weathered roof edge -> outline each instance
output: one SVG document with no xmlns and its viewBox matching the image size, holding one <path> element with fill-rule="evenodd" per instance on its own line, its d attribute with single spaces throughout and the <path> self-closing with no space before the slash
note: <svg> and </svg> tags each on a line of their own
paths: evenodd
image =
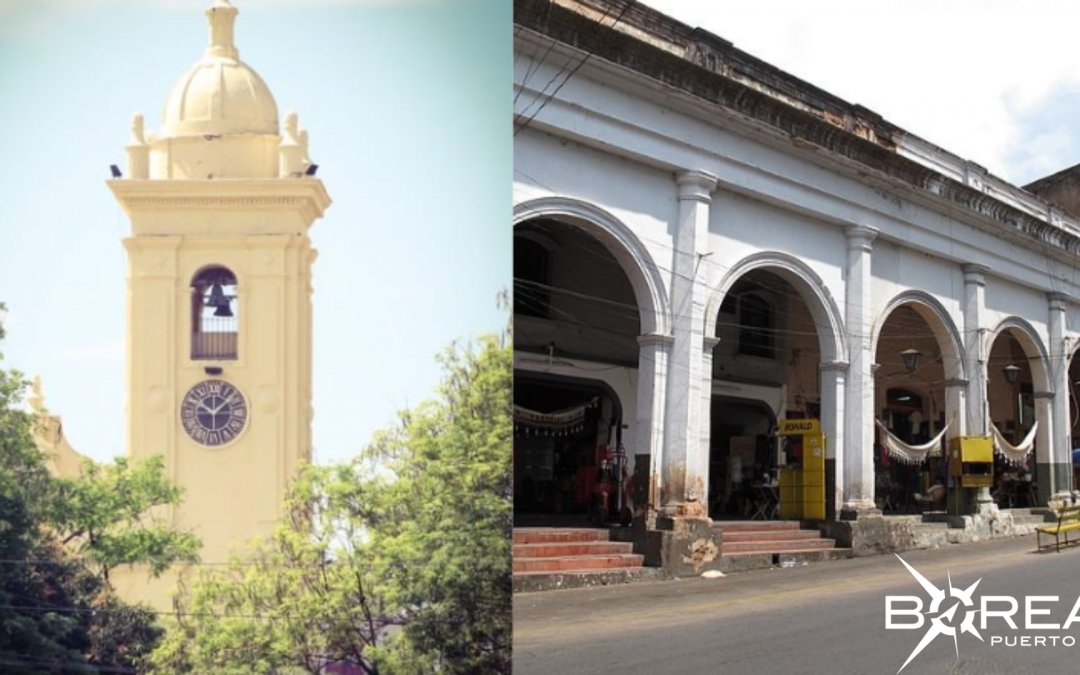
<svg viewBox="0 0 1080 675">
<path fill-rule="evenodd" d="M 966 210 L 995 221 L 1012 231 L 1073 255 L 1080 253 L 1080 237 L 1050 220 L 1050 204 L 1035 197 L 1048 214 L 1046 218 L 1037 217 L 982 190 L 966 184 L 897 152 L 898 144 L 909 134 L 867 109 L 846 102 L 733 47 L 731 43 L 635 2 L 628 6 L 608 0 L 514 0 L 515 24 L 598 57 L 774 128 L 792 139 L 794 144 L 810 143 Z M 755 73 L 767 74 L 772 81 L 749 80 Z M 910 134 L 923 146 L 937 147 Z M 1001 181 L 1003 185 L 1021 192 L 1020 188 Z M 681 39 L 683 54 L 678 54 Z"/>
</svg>

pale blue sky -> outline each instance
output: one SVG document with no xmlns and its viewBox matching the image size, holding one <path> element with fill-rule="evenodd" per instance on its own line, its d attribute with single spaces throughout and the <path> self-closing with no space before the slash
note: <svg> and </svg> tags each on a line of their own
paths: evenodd
<svg viewBox="0 0 1080 675">
<path fill-rule="evenodd" d="M 429 397 L 441 376 L 433 356 L 453 340 L 499 329 L 505 321 L 495 295 L 511 285 L 510 182 L 511 3 L 503 0 L 443 0 L 383 3 L 336 0 L 237 0 L 236 42 L 242 58 L 270 85 L 281 113 L 293 108 L 311 135 L 310 154 L 335 203 L 310 234 L 321 255 L 315 265 L 314 444 L 319 461 L 352 456 L 402 409 Z M 212 0 L 40 0 L 33 2 L 0 1 L 0 298 L 9 306 L 4 366 L 42 375 L 48 408 L 63 417 L 65 431 L 78 451 L 100 460 L 124 453 L 124 309 L 126 261 L 121 242 L 130 225 L 105 184 L 110 163 L 124 167 L 130 115 L 142 110 L 149 130 L 158 130 L 164 101 L 174 82 L 202 55 L 207 36 L 205 10 Z"/>
<path fill-rule="evenodd" d="M 998 176 L 1022 185 L 1080 162 L 1080 128 L 1075 117 L 1069 120 L 1069 105 L 1080 97 L 1080 59 L 1076 51 L 1076 28 L 1080 23 L 1080 4 L 1072 0 L 834 0 L 764 0 L 712 3 L 700 0 L 644 0 L 647 4 L 692 26 L 698 26 L 733 42 L 735 46 L 850 102 L 864 105 L 889 121 L 953 153 L 979 163 Z"/>
</svg>

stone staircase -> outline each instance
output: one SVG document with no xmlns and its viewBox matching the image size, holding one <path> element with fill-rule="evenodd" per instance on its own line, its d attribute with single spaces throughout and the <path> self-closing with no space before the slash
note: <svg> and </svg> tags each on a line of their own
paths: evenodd
<svg viewBox="0 0 1080 675">
<path fill-rule="evenodd" d="M 643 567 L 643 556 L 632 553 L 632 543 L 610 541 L 608 530 L 579 528 L 515 528 L 513 532 L 513 589 L 514 593 L 624 583 L 631 581 L 660 578 L 660 569 Z"/>
<path fill-rule="evenodd" d="M 1051 509 L 1043 507 L 1036 508 L 1014 508 L 1009 510 L 1012 514 L 1014 523 L 1013 527 L 1016 534 L 1035 534 L 1035 527 L 1057 522 L 1057 516 Z"/>
<path fill-rule="evenodd" d="M 712 528 L 717 531 L 718 539 L 722 538 L 720 569 L 725 572 L 731 572 L 767 568 L 777 565 L 785 566 L 852 557 L 851 549 L 837 548 L 835 540 L 823 538 L 817 529 L 803 528 L 799 521 L 715 521 Z"/>
<path fill-rule="evenodd" d="M 1036 527 L 1057 521 L 1053 511 L 1046 507 L 1028 508 L 1000 509 L 998 524 L 992 531 L 969 529 L 971 516 L 954 516 L 938 512 L 919 515 L 891 515 L 887 517 L 893 530 L 908 532 L 911 538 L 898 550 L 937 548 L 948 545 L 959 544 L 993 536 L 1020 536 L 1034 534 Z M 903 537 L 896 536 L 899 542 Z"/>
</svg>

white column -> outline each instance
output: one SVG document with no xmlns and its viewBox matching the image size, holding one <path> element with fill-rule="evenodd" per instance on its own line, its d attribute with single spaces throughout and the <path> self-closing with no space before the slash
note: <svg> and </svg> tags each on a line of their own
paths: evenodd
<svg viewBox="0 0 1080 675">
<path fill-rule="evenodd" d="M 849 343 L 849 365 L 846 392 L 846 420 L 844 456 L 843 508 L 848 518 L 858 512 L 871 512 L 876 510 L 874 499 L 874 382 L 872 368 L 874 358 L 871 352 L 872 324 L 870 305 L 872 243 L 878 231 L 874 228 L 854 225 L 846 230 L 848 252 L 846 282 L 846 303 L 845 322 Z"/>
<path fill-rule="evenodd" d="M 1047 391 L 1035 391 L 1033 395 L 1035 407 L 1035 418 L 1039 428 L 1036 437 L 1034 453 L 1035 464 L 1032 468 L 1037 478 L 1040 502 L 1045 505 L 1047 499 L 1058 494 L 1057 484 L 1061 479 L 1058 468 L 1055 464 L 1054 451 L 1055 422 L 1057 419 L 1054 393 Z"/>
<path fill-rule="evenodd" d="M 650 461 L 647 516 L 650 520 L 659 502 L 663 461 L 664 423 L 666 377 L 672 338 L 658 333 L 638 336 L 639 350 L 637 398 L 636 441 L 637 447 L 633 449 L 634 455 L 647 455 Z"/>
<path fill-rule="evenodd" d="M 702 172 L 691 171 L 678 174 L 678 216 L 672 265 L 671 303 L 674 341 L 672 347 L 668 381 L 667 412 L 663 468 L 663 509 L 670 515 L 704 516 L 708 467 L 707 453 L 702 457 L 700 432 L 703 373 L 704 308 L 707 296 L 706 274 L 701 259 L 706 252 L 711 193 L 716 184 L 716 178 Z"/>
<path fill-rule="evenodd" d="M 1053 390 L 1052 407 L 1053 426 L 1050 438 L 1050 461 L 1053 466 L 1053 491 L 1046 493 L 1056 496 L 1064 496 L 1072 490 L 1071 451 L 1071 432 L 1069 362 L 1069 353 L 1066 335 L 1066 307 L 1067 295 L 1059 292 L 1052 292 L 1048 294 L 1049 306 L 1049 346 L 1050 356 L 1049 373 Z M 1039 436 L 1043 434 L 1041 421 Z"/>
<path fill-rule="evenodd" d="M 965 403 L 967 391 L 969 384 L 967 379 L 955 379 L 944 382 L 946 423 L 950 426 L 946 436 L 946 447 L 953 438 L 966 435 L 967 423 Z"/>
<path fill-rule="evenodd" d="M 711 460 L 711 418 L 714 347 L 720 343 L 720 339 L 713 337 L 703 337 L 702 367 L 701 406 L 699 425 L 700 453 L 704 460 L 704 491 L 705 507 L 708 511 L 709 480 L 709 467 Z"/>
<path fill-rule="evenodd" d="M 967 434 L 973 436 L 989 436 L 987 393 L 986 351 L 987 347 L 984 343 L 985 330 L 982 326 L 985 309 L 985 274 L 988 268 L 977 264 L 966 264 L 962 267 L 964 279 L 964 304 L 963 309 L 964 323 L 965 356 L 968 379 L 966 420 L 967 424 Z M 983 487 L 977 489 L 975 500 L 977 505 L 989 505 L 993 503 L 989 488 Z"/>
<path fill-rule="evenodd" d="M 820 374 L 820 402 L 821 408 L 820 421 L 826 444 L 827 475 L 826 479 L 828 484 L 830 469 L 830 461 L 833 486 L 832 495 L 827 495 L 827 516 L 834 519 L 843 507 L 845 497 L 844 484 L 844 422 L 846 418 L 844 407 L 848 364 L 844 362 L 821 363 Z"/>
<path fill-rule="evenodd" d="M 963 307 L 965 352 L 966 369 L 968 378 L 966 420 L 966 434 L 974 436 L 985 436 L 989 434 L 987 419 L 987 385 L 986 358 L 984 340 L 985 330 L 982 326 L 982 321 L 985 310 L 985 274 L 988 268 L 978 264 L 967 264 L 963 266 L 964 284 L 964 303 Z"/>
</svg>

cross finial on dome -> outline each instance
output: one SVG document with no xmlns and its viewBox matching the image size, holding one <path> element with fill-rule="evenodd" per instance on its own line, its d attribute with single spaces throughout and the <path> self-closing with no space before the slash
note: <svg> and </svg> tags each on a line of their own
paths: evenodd
<svg viewBox="0 0 1080 675">
<path fill-rule="evenodd" d="M 238 10 L 226 0 L 215 0 L 214 5 L 205 11 L 209 21 L 210 33 L 210 43 L 205 53 L 209 56 L 216 56 L 238 60 L 238 51 L 234 44 L 234 23 Z"/>
</svg>

